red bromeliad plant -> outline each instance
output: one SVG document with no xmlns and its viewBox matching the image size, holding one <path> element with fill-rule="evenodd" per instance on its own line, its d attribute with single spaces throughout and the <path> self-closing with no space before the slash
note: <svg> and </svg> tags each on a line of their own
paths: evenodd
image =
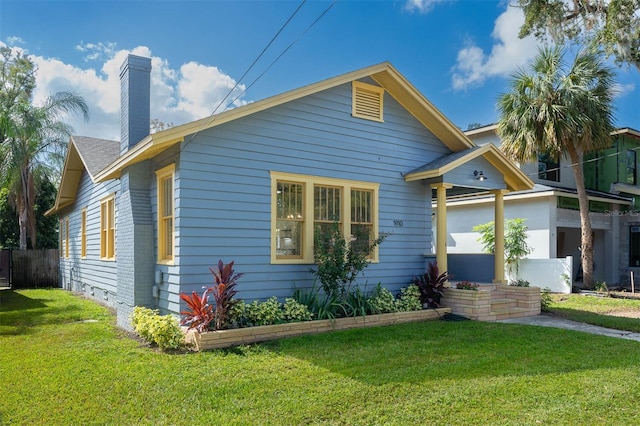
<svg viewBox="0 0 640 426">
<path fill-rule="evenodd" d="M 220 259 L 216 269 L 209 268 L 214 277 L 215 282 L 210 289 L 216 303 L 216 307 L 214 312 L 215 322 L 215 329 L 223 329 L 228 325 L 230 318 L 230 313 L 231 309 L 236 302 L 233 298 L 237 293 L 235 289 L 238 280 L 244 273 L 237 273 L 233 270 L 234 260 L 225 265 Z"/>
<path fill-rule="evenodd" d="M 233 298 L 237 293 L 235 289 L 238 279 L 244 274 L 233 271 L 234 260 L 226 265 L 220 259 L 216 269 L 208 268 L 214 277 L 214 284 L 203 292 L 201 296 L 194 292 L 190 296 L 181 292 L 180 297 L 187 305 L 189 309 L 181 312 L 182 318 L 181 325 L 188 325 L 189 329 L 195 329 L 199 332 L 203 332 L 210 328 L 217 330 L 223 329 L 228 326 L 230 319 L 230 310 L 236 302 Z M 215 301 L 215 308 L 208 302 L 209 294 L 212 294 Z"/>
<path fill-rule="evenodd" d="M 447 272 L 440 273 L 437 262 L 429 262 L 427 270 L 425 273 L 417 276 L 412 280 L 412 284 L 414 284 L 419 288 L 420 294 L 420 300 L 424 307 L 431 308 L 439 308 L 441 299 L 444 294 L 445 285 L 451 277 Z"/>
<path fill-rule="evenodd" d="M 190 296 L 181 292 L 180 297 L 187 305 L 190 310 L 181 311 L 183 318 L 181 321 L 181 325 L 188 325 L 189 330 L 194 328 L 199 332 L 204 332 L 215 318 L 212 306 L 208 302 L 208 294 L 211 290 L 211 288 L 204 290 L 201 297 L 194 290 Z"/>
</svg>

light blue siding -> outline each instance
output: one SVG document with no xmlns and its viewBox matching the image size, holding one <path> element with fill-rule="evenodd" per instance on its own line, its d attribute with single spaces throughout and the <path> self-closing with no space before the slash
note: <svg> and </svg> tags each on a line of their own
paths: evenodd
<svg viewBox="0 0 640 426">
<path fill-rule="evenodd" d="M 117 266 L 116 262 L 100 260 L 100 200 L 109 195 L 116 192 L 119 187 L 118 181 L 112 181 L 102 184 L 93 184 L 88 174 L 84 172 L 80 181 L 74 204 L 59 213 L 59 218 L 69 217 L 69 233 L 70 255 L 68 259 L 61 257 L 60 270 L 62 286 L 73 291 L 77 291 L 95 299 L 100 302 L 110 306 L 115 306 L 117 302 L 116 270 Z M 81 258 L 81 212 L 83 208 L 87 208 L 87 258 Z M 116 239 L 120 238 L 118 231 L 118 212 L 116 208 Z"/>
<path fill-rule="evenodd" d="M 211 283 L 212 277 L 208 269 L 222 259 L 226 262 L 235 260 L 236 271 L 245 273 L 238 284 L 239 296 L 248 300 L 290 296 L 295 287 L 309 287 L 312 283 L 311 265 L 270 265 L 271 212 L 270 171 L 276 171 L 379 183 L 379 232 L 391 234 L 380 247 L 380 263 L 370 264 L 360 282 L 372 289 L 379 281 L 394 291 L 406 285 L 412 277 L 424 270 L 424 254 L 431 248 L 431 189 L 420 182 L 404 182 L 403 174 L 450 152 L 438 139 L 390 96 L 385 94 L 384 122 L 380 123 L 351 117 L 351 84 L 346 84 L 233 121 L 199 133 L 195 139 L 182 145 L 176 169 L 176 264 L 180 275 L 168 275 L 174 285 L 164 284 L 161 304 L 175 313 L 178 309 L 178 292 L 201 291 L 201 287 Z"/>
</svg>

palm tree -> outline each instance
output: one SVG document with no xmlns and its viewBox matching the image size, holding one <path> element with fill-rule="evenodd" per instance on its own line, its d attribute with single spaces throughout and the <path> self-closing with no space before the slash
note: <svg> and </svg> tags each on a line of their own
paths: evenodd
<svg viewBox="0 0 640 426">
<path fill-rule="evenodd" d="M 49 97 L 42 106 L 35 106 L 28 102 L 21 102 L 13 106 L 9 114 L 4 114 L 5 118 L 3 125 L 6 137 L 0 147 L 0 176 L 3 187 L 7 187 L 17 212 L 20 232 L 19 247 L 22 251 L 27 248 L 28 238 L 32 248 L 36 248 L 36 220 L 34 212 L 36 197 L 36 188 L 34 178 L 37 173 L 51 171 L 50 161 L 61 152 L 72 131 L 71 127 L 60 121 L 63 114 L 73 112 L 79 112 L 88 120 L 88 108 L 82 97 L 68 92 L 60 92 Z"/>
<path fill-rule="evenodd" d="M 606 66 L 600 54 L 592 50 L 581 50 L 569 67 L 564 61 L 565 51 L 558 47 L 540 49 L 530 66 L 531 73 L 522 70 L 515 74 L 510 84 L 511 92 L 501 95 L 498 101 L 499 119 L 497 130 L 502 140 L 502 148 L 506 155 L 519 162 L 535 162 L 540 154 L 545 154 L 557 161 L 562 157 L 569 157 L 574 175 L 579 201 L 581 224 L 581 262 L 583 270 L 585 287 L 593 286 L 593 242 L 588 200 L 584 182 L 582 163 L 582 154 L 608 148 L 612 142 L 610 134 L 613 130 L 613 117 L 614 75 L 612 69 Z"/>
</svg>

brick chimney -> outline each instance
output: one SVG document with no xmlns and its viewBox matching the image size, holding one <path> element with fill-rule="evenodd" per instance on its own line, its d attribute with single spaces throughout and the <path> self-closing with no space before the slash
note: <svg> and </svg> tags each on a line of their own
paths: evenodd
<svg viewBox="0 0 640 426">
<path fill-rule="evenodd" d="M 124 154 L 128 150 L 150 134 L 150 81 L 151 59 L 134 55 L 129 55 L 121 66 L 120 70 L 121 92 L 121 144 L 120 155 Z"/>
</svg>

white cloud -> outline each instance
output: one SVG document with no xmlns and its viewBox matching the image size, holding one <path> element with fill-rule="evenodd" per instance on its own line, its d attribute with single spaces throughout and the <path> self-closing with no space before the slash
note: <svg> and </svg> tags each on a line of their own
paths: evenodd
<svg viewBox="0 0 640 426">
<path fill-rule="evenodd" d="M 468 41 L 468 46 L 458 51 L 457 62 L 453 68 L 452 87 L 456 90 L 461 90 L 474 86 L 481 85 L 488 78 L 492 77 L 509 75 L 519 68 L 524 66 L 528 61 L 534 57 L 537 51 L 538 43 L 532 35 L 521 40 L 518 36 L 519 30 L 524 21 L 524 17 L 520 8 L 507 6 L 507 10 L 496 19 L 492 36 L 495 41 L 489 54 L 472 42 Z"/>
<path fill-rule="evenodd" d="M 6 42 L 10 45 L 13 45 L 24 44 L 24 40 L 21 38 L 17 36 L 10 36 L 6 38 Z"/>
<path fill-rule="evenodd" d="M 94 61 L 99 60 L 113 56 L 116 50 L 116 44 L 111 42 L 101 43 L 103 42 L 95 43 L 86 43 L 82 42 L 74 48 L 85 54 L 85 61 Z"/>
<path fill-rule="evenodd" d="M 613 91 L 616 98 L 621 98 L 635 91 L 635 84 L 631 83 L 627 84 L 622 84 L 616 83 L 615 85 L 614 83 Z"/>
<path fill-rule="evenodd" d="M 416 12 L 421 14 L 425 14 L 431 11 L 437 4 L 451 1 L 453 0 L 407 0 L 403 8 L 409 12 Z"/>
<path fill-rule="evenodd" d="M 233 78 L 225 74 L 216 67 L 192 62 L 183 65 L 177 70 L 171 67 L 167 60 L 154 56 L 148 47 L 140 46 L 130 50 L 116 50 L 114 45 L 98 43 L 77 45 L 78 50 L 87 54 L 89 59 L 95 61 L 99 60 L 98 67 L 82 66 L 66 63 L 58 59 L 41 56 L 31 55 L 25 51 L 37 67 L 36 81 L 35 104 L 40 103 L 50 95 L 57 92 L 66 91 L 74 92 L 82 96 L 89 106 L 90 112 L 90 120 L 87 124 L 78 116 L 69 116 L 65 121 L 73 127 L 75 134 L 116 140 L 120 139 L 120 84 L 119 77 L 120 67 L 129 53 L 152 58 L 151 85 L 151 119 L 158 119 L 163 122 L 178 125 L 208 116 L 218 105 L 236 83 Z M 234 94 L 226 100 L 219 112 L 244 90 L 244 85 L 239 85 Z M 233 107 L 245 104 L 247 101 L 239 100 L 234 103 Z"/>
</svg>

